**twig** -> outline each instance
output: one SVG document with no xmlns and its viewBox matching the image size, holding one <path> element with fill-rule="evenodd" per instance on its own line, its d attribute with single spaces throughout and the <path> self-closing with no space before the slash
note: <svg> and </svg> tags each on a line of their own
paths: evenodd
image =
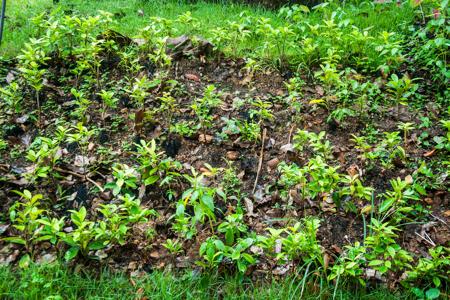
<svg viewBox="0 0 450 300">
<path fill-rule="evenodd" d="M 54 170 L 60 172 L 76 176 L 80 178 L 85 178 L 85 175 L 78 173 L 68 170 L 63 169 L 56 167 L 54 167 Z"/>
<path fill-rule="evenodd" d="M 66 170 L 59 168 L 55 167 L 54 169 L 59 172 L 60 172 L 76 176 L 77 177 L 81 178 L 93 184 L 102 192 L 104 192 L 104 190 L 101 186 L 86 175 L 80 174 L 72 171 Z"/>
<path fill-rule="evenodd" d="M 288 140 L 288 144 L 292 143 L 291 142 L 291 139 L 293 131 L 296 126 L 294 126 L 296 125 L 292 126 L 289 132 Z"/>
<path fill-rule="evenodd" d="M 421 235 L 417 232 L 414 233 L 421 238 L 432 246 L 434 247 L 437 245 L 429 238 L 430 237 L 426 234 L 428 238 L 425 237 Z"/>
<path fill-rule="evenodd" d="M 264 128 L 262 136 L 262 141 L 261 145 L 260 158 L 256 177 L 253 190 L 252 193 L 256 193 L 255 192 L 260 174 L 262 167 L 264 151 L 265 137 L 266 139 L 267 130 L 268 129 Z"/>
<path fill-rule="evenodd" d="M 104 192 L 104 189 L 97 183 L 90 178 L 86 176 L 85 175 L 85 180 L 89 181 L 90 182 L 96 186 L 101 192 Z"/>
<path fill-rule="evenodd" d="M 440 218 L 432 214 L 429 214 L 437 220 L 441 222 L 445 225 L 450 228 L 450 225 L 446 222 Z"/>
</svg>

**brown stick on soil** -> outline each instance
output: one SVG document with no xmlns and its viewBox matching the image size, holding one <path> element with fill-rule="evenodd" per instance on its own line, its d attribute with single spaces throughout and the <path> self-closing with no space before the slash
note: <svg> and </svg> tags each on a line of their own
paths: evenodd
<svg viewBox="0 0 450 300">
<path fill-rule="evenodd" d="M 260 172 L 262 168 L 263 157 L 264 153 L 264 147 L 267 130 L 268 129 L 264 128 L 262 136 L 262 141 L 261 146 L 260 157 L 258 166 L 257 173 L 253 189 L 252 193 L 255 193 L 256 187 L 257 187 L 258 179 L 260 175 Z"/>
<path fill-rule="evenodd" d="M 55 167 L 54 170 L 63 173 L 70 174 L 83 179 L 91 183 L 97 187 L 102 192 L 104 192 L 104 189 L 97 183 L 86 175 L 81 174 L 67 170 L 66 170 L 59 168 Z"/>
</svg>

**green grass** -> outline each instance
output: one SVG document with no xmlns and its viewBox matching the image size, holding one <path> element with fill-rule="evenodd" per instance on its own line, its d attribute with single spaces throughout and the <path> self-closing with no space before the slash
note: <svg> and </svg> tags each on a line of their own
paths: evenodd
<svg viewBox="0 0 450 300">
<path fill-rule="evenodd" d="M 201 22 L 200 34 L 206 37 L 211 36 L 211 29 L 226 25 L 228 21 L 240 21 L 240 15 L 244 10 L 250 12 L 252 16 L 270 18 L 273 25 L 281 25 L 285 21 L 278 16 L 278 12 L 256 7 L 251 7 L 246 5 L 225 3 L 226 1 L 215 3 L 200 1 L 193 2 L 178 0 L 130 0 L 126 1 L 120 0 L 97 0 L 93 1 L 77 0 L 61 0 L 59 5 L 53 5 L 52 0 L 17 0 L 8 2 L 6 14 L 7 16 L 4 35 L 4 40 L 0 49 L 0 55 L 11 57 L 17 54 L 32 34 L 35 26 L 32 21 L 33 17 L 44 12 L 50 12 L 56 8 L 60 8 L 67 13 L 75 13 L 83 15 L 95 15 L 101 10 L 110 12 L 116 15 L 114 29 L 129 36 L 136 36 L 139 30 L 147 25 L 150 17 L 156 16 L 173 19 L 189 10 L 194 18 L 198 18 Z M 413 9 L 407 5 L 401 7 L 391 6 L 373 6 L 367 3 L 362 3 L 356 7 L 348 6 L 344 7 L 342 13 L 352 19 L 353 24 L 361 28 L 368 28 L 373 33 L 384 31 L 400 31 L 402 24 L 410 24 L 414 16 Z M 321 11 L 315 11 L 307 16 L 312 25 L 322 21 L 324 17 Z M 248 41 L 247 45 L 241 45 L 240 54 L 244 55 L 253 48 L 259 46 L 258 42 Z M 180 33 L 187 32 L 189 28 L 181 26 L 181 28 L 177 28 Z M 144 12 L 144 16 L 138 15 L 140 10 Z"/>
<path fill-rule="evenodd" d="M 98 0 L 94 1 L 76 0 L 61 0 L 60 5 L 53 5 L 52 0 L 17 0 L 7 5 L 7 18 L 5 27 L 4 40 L 0 50 L 0 55 L 9 56 L 16 55 L 24 44 L 32 34 L 34 25 L 31 20 L 31 18 L 42 12 L 48 12 L 59 7 L 63 10 L 69 13 L 77 13 L 83 15 L 96 15 L 101 10 L 116 14 L 114 29 L 124 34 L 135 37 L 139 30 L 148 25 L 150 17 L 157 16 L 172 19 L 190 10 L 193 16 L 201 20 L 202 24 L 201 33 L 207 35 L 208 31 L 219 26 L 224 26 L 227 21 L 238 21 L 240 13 L 244 10 L 251 10 L 253 15 L 258 16 L 262 16 L 277 20 L 277 13 L 258 8 L 252 8 L 244 5 L 212 3 L 199 2 L 190 4 L 186 2 L 173 0 L 166 1 L 160 0 L 145 1 L 141 0 Z M 144 12 L 144 17 L 138 14 L 139 9 Z"/>
<path fill-rule="evenodd" d="M 74 272 L 63 266 L 55 265 L 51 266 L 33 266 L 26 270 L 15 270 L 5 267 L 0 267 L 0 299 L 140 299 L 144 298 L 151 299 L 286 299 L 301 299 L 301 282 L 287 278 L 264 283 L 254 284 L 248 279 L 241 279 L 237 277 L 220 277 L 208 275 L 202 275 L 191 271 L 176 275 L 155 271 L 140 278 L 135 278 L 131 281 L 129 277 L 123 274 L 114 274 L 104 271 L 100 275 L 94 276 Z M 367 292 L 354 290 L 350 291 L 341 291 L 337 290 L 336 299 L 365 299 L 369 300 L 394 299 L 410 299 L 406 294 L 392 294 L 385 290 L 378 290 Z M 317 288 L 316 292 L 308 289 L 304 294 L 302 299 L 332 299 L 333 292 L 331 288 Z"/>
</svg>

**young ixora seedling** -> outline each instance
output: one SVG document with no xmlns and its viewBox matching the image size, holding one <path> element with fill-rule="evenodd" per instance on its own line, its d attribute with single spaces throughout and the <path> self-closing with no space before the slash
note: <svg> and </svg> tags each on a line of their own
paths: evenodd
<svg viewBox="0 0 450 300">
<path fill-rule="evenodd" d="M 406 105 L 410 97 L 417 91 L 418 85 L 413 83 L 414 79 L 410 79 L 406 74 L 400 79 L 396 74 L 392 74 L 390 80 L 387 84 L 388 90 L 396 104 L 397 108 L 397 117 L 400 113 L 400 105 Z"/>
<path fill-rule="evenodd" d="M 414 124 L 415 123 L 409 122 L 399 122 L 397 126 L 399 130 L 402 130 L 404 135 L 404 144 L 406 147 L 407 143 L 407 140 L 408 134 L 411 130 L 415 129 Z"/>
<path fill-rule="evenodd" d="M 32 195 L 30 191 L 24 190 L 23 192 L 15 191 L 22 199 L 22 201 L 17 201 L 10 207 L 9 211 L 10 219 L 14 227 L 18 230 L 19 234 L 18 236 L 14 236 L 2 238 L 2 240 L 17 244 L 24 246 L 26 253 L 19 261 L 19 266 L 24 267 L 28 266 L 33 257 L 34 249 L 39 237 L 39 233 L 41 229 L 41 223 L 37 221 L 42 217 L 45 212 L 45 210 L 41 208 L 41 200 L 43 199 L 43 195 L 39 194 Z"/>
<path fill-rule="evenodd" d="M 237 214 L 228 215 L 225 220 L 225 221 L 221 223 L 218 227 L 218 232 L 224 233 L 225 237 L 226 245 L 233 245 L 235 241 L 241 234 L 246 232 L 247 231 L 247 227 L 243 222 L 243 214 L 241 213 L 235 213 Z"/>
<path fill-rule="evenodd" d="M 107 109 L 116 109 L 119 100 L 115 97 L 115 95 L 114 91 L 109 91 L 103 90 L 97 94 L 102 98 L 102 102 L 101 117 L 103 122 L 104 122 Z"/>
<path fill-rule="evenodd" d="M 33 170 L 25 175 L 31 182 L 35 182 L 39 179 L 47 178 L 50 177 L 55 183 L 55 178 L 58 174 L 54 169 L 56 166 L 62 155 L 61 149 L 59 145 L 59 140 L 41 137 L 35 140 L 31 146 L 27 153 L 26 158 L 34 164 Z"/>
<path fill-rule="evenodd" d="M 87 113 L 92 103 L 88 98 L 87 100 L 86 94 L 82 91 L 77 90 L 73 88 L 71 90 L 71 94 L 74 96 L 75 100 L 74 102 L 76 106 L 76 109 L 71 112 L 71 116 L 75 117 L 75 118 L 83 123 L 86 123 L 87 117 Z"/>
<path fill-rule="evenodd" d="M 164 248 L 166 248 L 169 252 L 170 254 L 175 255 L 179 254 L 183 252 L 183 245 L 177 240 L 167 239 L 165 243 L 162 244 Z"/>
<path fill-rule="evenodd" d="M 206 136 L 206 129 L 212 127 L 213 116 L 211 113 L 213 109 L 218 107 L 222 102 L 220 98 L 220 93 L 216 92 L 216 87 L 213 85 L 208 85 L 205 89 L 203 98 L 195 99 L 191 107 L 195 114 L 200 124 L 200 128 L 203 135 Z"/>
<path fill-rule="evenodd" d="M 192 218 L 192 223 L 193 225 L 199 222 L 203 223 L 208 219 L 212 230 L 213 226 L 212 222 L 216 220 L 214 199 L 218 196 L 224 200 L 226 200 L 226 196 L 220 188 L 205 186 L 203 181 L 204 175 L 200 175 L 193 169 L 191 169 L 192 176 L 185 174 L 182 176 L 190 183 L 190 188 L 184 191 L 180 199 L 177 204 L 176 217 L 180 217 L 185 215 L 185 210 L 188 205 L 192 207 L 194 211 L 194 215 Z"/>
<path fill-rule="evenodd" d="M 16 82 L 12 82 L 5 88 L 0 87 L 0 94 L 2 97 L 2 99 L 6 105 L 11 111 L 14 117 L 18 114 L 20 114 L 22 110 L 22 104 L 23 100 L 19 84 Z"/>
<path fill-rule="evenodd" d="M 42 67 L 50 58 L 46 56 L 44 49 L 43 50 L 45 41 L 42 39 L 31 39 L 29 43 L 26 44 L 22 55 L 18 56 L 20 63 L 19 69 L 26 82 L 34 91 L 38 112 L 38 125 L 41 126 L 41 113 L 40 93 L 43 88 L 44 84 L 44 77 L 48 70 Z"/>
</svg>

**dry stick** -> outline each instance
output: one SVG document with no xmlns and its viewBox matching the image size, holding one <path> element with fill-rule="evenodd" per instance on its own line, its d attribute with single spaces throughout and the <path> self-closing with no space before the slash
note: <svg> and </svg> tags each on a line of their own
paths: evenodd
<svg viewBox="0 0 450 300">
<path fill-rule="evenodd" d="M 86 175 L 81 174 L 67 170 L 66 170 L 59 168 L 54 168 L 54 170 L 58 171 L 63 173 L 70 174 L 83 179 L 87 181 L 88 181 L 96 186 L 102 192 L 104 192 L 104 190 L 101 186 Z"/>
<path fill-rule="evenodd" d="M 292 143 L 291 142 L 291 139 L 293 131 L 296 126 L 295 124 L 294 126 L 292 126 L 289 132 L 288 140 L 288 144 Z"/>
<path fill-rule="evenodd" d="M 449 224 L 445 222 L 445 221 L 438 217 L 432 214 L 429 214 L 436 219 L 441 222 L 445 225 L 450 228 Z"/>
<path fill-rule="evenodd" d="M 432 246 L 434 247 L 437 245 L 429 238 L 428 234 L 427 237 L 422 236 L 422 235 L 417 232 L 414 233 L 421 238 Z"/>
<path fill-rule="evenodd" d="M 264 145 L 267 132 L 267 130 L 268 129 L 264 128 L 262 136 L 262 143 L 261 145 L 260 158 L 257 173 L 255 181 L 254 186 L 252 193 L 254 194 L 257 186 L 259 175 L 260 177 L 260 172 L 262 168 L 263 159 L 264 149 Z"/>
</svg>

